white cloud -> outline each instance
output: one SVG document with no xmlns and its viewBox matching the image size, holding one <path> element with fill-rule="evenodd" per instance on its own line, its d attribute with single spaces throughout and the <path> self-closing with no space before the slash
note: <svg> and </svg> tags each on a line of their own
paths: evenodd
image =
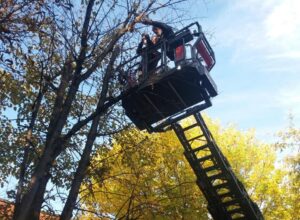
<svg viewBox="0 0 300 220">
<path fill-rule="evenodd" d="M 237 0 L 235 1 L 228 1 L 225 9 L 221 11 L 216 20 L 213 20 L 210 25 L 216 25 L 216 32 L 217 45 L 221 48 L 231 48 L 232 52 L 232 57 L 231 62 L 236 63 L 241 62 L 241 57 L 246 57 L 250 61 L 255 62 L 255 60 L 276 59 L 298 59 L 300 55 L 300 14 L 298 11 L 300 7 L 300 0 L 266 0 L 268 1 L 255 0 L 245 1 Z M 256 58 L 251 60 L 249 57 Z"/>
<path fill-rule="evenodd" d="M 299 0 L 286 0 L 281 2 L 275 7 L 274 7 L 270 14 L 265 18 L 264 24 L 266 29 L 266 33 L 269 38 L 273 40 L 284 40 L 282 41 L 288 44 L 292 42 L 289 40 L 299 40 L 300 36 L 300 18 L 299 14 L 300 2 Z"/>
</svg>

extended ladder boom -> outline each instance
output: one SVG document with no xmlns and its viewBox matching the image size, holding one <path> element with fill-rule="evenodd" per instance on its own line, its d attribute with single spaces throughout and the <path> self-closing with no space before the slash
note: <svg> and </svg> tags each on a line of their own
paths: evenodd
<svg viewBox="0 0 300 220">
<path fill-rule="evenodd" d="M 199 112 L 194 114 L 196 123 L 184 128 L 177 122 L 171 125 L 185 150 L 184 154 L 197 177 L 197 184 L 208 201 L 208 209 L 212 217 L 217 220 L 245 219 L 246 220 L 260 220 L 264 219 L 257 205 L 251 200 L 242 184 L 241 183 L 234 174 L 227 160 L 221 152 L 205 123 L 200 113 Z M 196 129 L 200 132 L 194 137 Z"/>
<path fill-rule="evenodd" d="M 263 217 L 257 205 L 251 200 L 242 184 L 235 176 L 228 162 L 220 150 L 205 123 L 199 111 L 201 111 L 211 106 L 212 104 L 210 99 L 218 94 L 216 85 L 211 77 L 209 72 L 215 64 L 215 56 L 213 51 L 204 35 L 197 21 L 175 33 L 173 39 L 167 40 L 162 40 L 161 43 L 145 50 L 142 56 L 142 64 L 143 68 L 142 75 L 134 84 L 126 87 L 129 94 L 121 99 L 126 114 L 140 130 L 146 129 L 150 132 L 161 132 L 171 127 L 173 128 L 185 150 L 184 154 L 191 166 L 197 178 L 197 184 L 208 201 L 208 209 L 212 217 L 216 220 L 230 220 L 234 219 L 257 220 L 262 220 Z M 160 64 L 154 69 L 148 70 L 148 56 L 149 52 L 157 51 L 160 48 Z M 184 128 L 177 122 L 193 114 L 195 118 L 195 123 Z M 123 64 L 124 67 L 128 67 L 131 76 L 133 67 L 139 64 L 136 60 L 140 56 L 136 56 Z M 167 59 L 167 48 L 174 48 L 174 63 Z M 195 24 L 197 29 L 190 28 Z"/>
</svg>

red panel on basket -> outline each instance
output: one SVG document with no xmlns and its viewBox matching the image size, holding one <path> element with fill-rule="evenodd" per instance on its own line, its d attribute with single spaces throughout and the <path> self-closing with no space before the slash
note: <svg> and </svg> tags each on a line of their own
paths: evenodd
<svg viewBox="0 0 300 220">
<path fill-rule="evenodd" d="M 178 46 L 175 50 L 175 61 L 179 61 L 185 58 L 184 55 L 185 57 L 185 49 L 183 45 Z"/>
<path fill-rule="evenodd" d="M 197 44 L 196 47 L 199 54 L 200 54 L 207 66 L 207 69 L 210 70 L 214 64 L 214 60 L 213 59 L 210 55 L 209 52 L 204 43 L 201 39 Z"/>
</svg>

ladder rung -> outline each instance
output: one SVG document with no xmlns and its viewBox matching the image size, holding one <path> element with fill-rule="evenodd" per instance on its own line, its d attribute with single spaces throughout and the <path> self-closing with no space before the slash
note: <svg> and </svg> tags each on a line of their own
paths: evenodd
<svg viewBox="0 0 300 220">
<path fill-rule="evenodd" d="M 197 147 L 197 148 L 192 149 L 193 152 L 196 152 L 204 149 L 210 146 L 207 144 L 205 144 L 205 145 Z"/>
<path fill-rule="evenodd" d="M 216 190 L 223 188 L 225 188 L 229 186 L 227 182 L 213 186 Z"/>
<path fill-rule="evenodd" d="M 182 129 L 184 131 L 186 131 L 195 127 L 199 125 L 196 123 L 194 124 L 193 124 Z"/>
<path fill-rule="evenodd" d="M 191 129 L 199 125 L 196 123 L 191 125 L 190 125 L 182 129 L 182 131 L 186 131 Z"/>
<path fill-rule="evenodd" d="M 221 171 L 221 173 L 219 173 L 215 175 L 214 175 L 207 177 L 211 180 L 218 179 L 223 179 L 221 178 L 225 176 L 224 175 Z"/>
<path fill-rule="evenodd" d="M 211 167 L 207 167 L 203 169 L 205 172 L 209 172 L 214 170 L 218 170 L 218 167 L 214 166 L 209 166 Z"/>
<path fill-rule="evenodd" d="M 234 194 L 233 193 L 229 191 L 230 192 L 222 193 L 224 194 L 220 194 L 218 195 L 222 198 L 230 196 L 230 197 L 234 197 Z"/>
<path fill-rule="evenodd" d="M 223 205 L 228 206 L 235 205 L 233 204 L 238 204 L 239 203 L 238 199 L 234 199 L 229 201 L 223 202 Z"/>
<path fill-rule="evenodd" d="M 235 218 L 232 220 L 247 220 L 247 218 L 243 216 Z"/>
<path fill-rule="evenodd" d="M 209 156 L 205 156 L 201 158 L 198 158 L 198 162 L 203 162 L 207 160 L 211 159 L 214 157 L 211 155 L 207 155 Z"/>
<path fill-rule="evenodd" d="M 236 213 L 240 213 L 243 212 L 243 209 L 239 207 L 240 208 L 237 208 L 227 211 L 230 215 L 232 215 Z"/>
<path fill-rule="evenodd" d="M 202 134 L 200 135 L 195 137 L 188 140 L 188 142 L 194 141 L 195 140 L 199 138 L 205 136 Z"/>
</svg>

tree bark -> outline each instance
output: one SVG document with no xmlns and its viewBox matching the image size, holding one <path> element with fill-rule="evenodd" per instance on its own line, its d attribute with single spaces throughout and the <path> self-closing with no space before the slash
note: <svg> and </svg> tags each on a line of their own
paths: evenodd
<svg viewBox="0 0 300 220">
<path fill-rule="evenodd" d="M 14 214 L 14 220 L 25 220 L 29 216 L 34 216 L 34 214 L 29 214 L 30 210 L 37 210 L 33 205 L 37 206 L 38 209 L 42 204 L 33 203 L 37 201 L 43 202 L 39 198 L 40 193 L 44 194 L 48 180 L 44 181 L 43 177 L 49 173 L 52 166 L 52 164 L 61 151 L 62 148 L 60 136 L 63 128 L 67 120 L 68 115 L 71 109 L 71 106 L 80 85 L 80 75 L 86 54 L 87 46 L 88 27 L 91 17 L 92 10 L 95 0 L 90 0 L 88 4 L 81 36 L 81 50 L 77 60 L 77 64 L 71 85 L 65 99 L 64 92 L 68 84 L 69 74 L 68 61 L 62 70 L 63 76 L 57 95 L 52 115 L 47 134 L 44 152 L 32 176 L 28 192 L 24 196 L 21 202 L 20 207 L 21 212 Z"/>
<path fill-rule="evenodd" d="M 35 101 L 32 106 L 32 114 L 26 137 L 27 142 L 24 148 L 24 152 L 22 160 L 20 167 L 19 179 L 18 183 L 16 196 L 15 201 L 15 206 L 14 213 L 16 213 L 20 212 L 20 209 L 19 209 L 25 181 L 25 177 L 28 160 L 29 155 L 32 136 L 33 129 L 35 124 L 38 113 L 41 103 L 43 96 L 47 89 L 47 86 L 43 88 L 41 88 Z"/>
<path fill-rule="evenodd" d="M 76 59 L 76 67 L 73 75 L 69 73 L 68 63 L 67 61 L 62 69 L 62 75 L 55 102 L 47 131 L 45 145 L 43 153 L 39 161 L 31 178 L 28 191 L 24 195 L 20 204 L 20 209 L 23 212 L 14 215 L 14 220 L 26 220 L 29 215 L 30 210 L 36 210 L 31 207 L 36 206 L 40 209 L 41 205 L 34 202 L 35 201 L 43 201 L 39 197 L 40 193 L 44 194 L 48 180 L 43 179 L 45 175 L 49 174 L 53 163 L 57 157 L 65 148 L 65 143 L 83 126 L 103 113 L 111 106 L 120 100 L 126 94 L 122 94 L 117 97 L 112 97 L 111 100 L 103 102 L 103 105 L 83 121 L 80 121 L 74 125 L 70 132 L 66 135 L 62 137 L 62 131 L 67 121 L 71 108 L 72 103 L 74 100 L 80 84 L 84 80 L 88 78 L 97 68 L 110 51 L 111 52 L 116 43 L 128 30 L 127 25 L 134 13 L 130 13 L 123 24 L 123 27 L 115 31 L 111 37 L 107 46 L 102 52 L 102 53 L 95 57 L 95 63 L 82 75 L 83 65 L 86 58 L 86 53 L 88 46 L 88 39 L 89 23 L 91 16 L 92 10 L 95 0 L 89 0 L 81 35 L 80 53 Z M 71 76 L 73 77 L 72 82 L 69 84 Z M 67 87 L 70 88 L 65 96 Z M 136 12 L 137 8 L 132 11 Z"/>
<path fill-rule="evenodd" d="M 67 220 L 71 219 L 73 211 L 75 207 L 81 184 L 88 168 L 89 163 L 93 145 L 97 135 L 98 126 L 101 116 L 100 114 L 93 119 L 92 123 L 87 139 L 85 147 L 78 166 L 73 179 L 70 191 L 69 192 L 68 197 L 61 215 L 60 220 Z M 108 65 L 105 76 L 103 80 L 103 84 L 101 93 L 99 101 L 97 105 L 97 109 L 101 108 L 105 101 L 107 94 L 109 81 L 113 72 L 113 65 L 119 52 L 119 48 L 115 46 L 115 50 L 113 52 Z"/>
<path fill-rule="evenodd" d="M 30 208 L 29 212 L 26 218 L 26 219 L 35 220 L 39 220 L 40 218 L 40 214 L 43 202 L 44 202 L 44 193 L 46 189 L 47 183 L 50 177 L 50 175 L 47 175 L 43 177 L 41 181 L 42 182 L 41 186 L 43 187 L 40 187 L 34 199 L 33 204 Z"/>
<path fill-rule="evenodd" d="M 63 220 L 67 220 L 71 219 L 72 215 L 72 213 L 76 204 L 77 197 L 80 189 L 80 186 L 86 173 L 90 159 L 90 157 L 92 150 L 93 144 L 96 137 L 98 124 L 99 124 L 100 116 L 99 114 L 93 121 L 89 132 L 88 137 L 83 153 L 72 182 L 71 189 L 69 192 L 68 197 L 61 215 L 60 219 Z"/>
</svg>

